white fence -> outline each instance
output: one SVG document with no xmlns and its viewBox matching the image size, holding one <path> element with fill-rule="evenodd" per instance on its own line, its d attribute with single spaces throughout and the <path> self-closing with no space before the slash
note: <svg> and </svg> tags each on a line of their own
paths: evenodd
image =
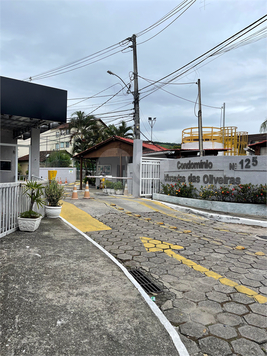
<svg viewBox="0 0 267 356">
<path fill-rule="evenodd" d="M 142 159 L 141 172 L 140 171 L 141 177 L 140 192 L 140 196 L 152 196 L 154 192 L 155 193 L 159 193 L 160 191 L 160 161 L 158 160 L 154 160 Z"/>
<path fill-rule="evenodd" d="M 15 231 L 18 227 L 18 223 L 17 218 L 20 214 L 22 212 L 29 210 L 30 205 L 30 201 L 27 195 L 23 195 L 25 188 L 25 183 L 16 182 L 14 183 L 0 183 L 0 238 Z M 39 213 L 43 214 L 43 208 L 37 210 Z"/>
<path fill-rule="evenodd" d="M 0 238 L 16 230 L 18 225 L 17 218 L 21 211 L 27 210 L 27 206 L 28 202 L 27 199 L 22 199 L 23 187 L 21 183 L 2 183 L 0 186 Z"/>
</svg>

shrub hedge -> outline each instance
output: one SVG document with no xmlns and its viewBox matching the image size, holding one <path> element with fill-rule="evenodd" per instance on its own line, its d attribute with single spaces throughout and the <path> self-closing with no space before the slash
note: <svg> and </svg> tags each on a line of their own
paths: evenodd
<svg viewBox="0 0 267 356">
<path fill-rule="evenodd" d="M 162 189 L 161 193 L 168 195 L 181 197 L 203 199 L 205 200 L 231 202 L 240 203 L 263 204 L 267 203 L 266 196 L 267 186 L 262 184 L 258 185 L 248 184 L 231 185 L 227 185 L 215 186 L 216 185 L 201 186 L 200 191 L 190 183 L 188 184 L 179 182 L 174 184 L 162 184 Z"/>
</svg>

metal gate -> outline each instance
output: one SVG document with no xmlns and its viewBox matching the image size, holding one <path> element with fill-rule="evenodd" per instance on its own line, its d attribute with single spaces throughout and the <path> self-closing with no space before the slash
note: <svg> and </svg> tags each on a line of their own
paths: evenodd
<svg viewBox="0 0 267 356">
<path fill-rule="evenodd" d="M 142 159 L 140 172 L 141 176 L 140 192 L 140 196 L 152 196 L 153 193 L 159 193 L 160 191 L 160 160 Z"/>
</svg>

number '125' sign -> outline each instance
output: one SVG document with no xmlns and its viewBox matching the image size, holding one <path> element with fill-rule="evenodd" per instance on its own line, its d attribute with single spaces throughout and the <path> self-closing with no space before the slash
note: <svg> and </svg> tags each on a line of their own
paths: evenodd
<svg viewBox="0 0 267 356">
<path fill-rule="evenodd" d="M 239 163 L 241 167 L 241 169 L 250 169 L 252 165 L 254 167 L 258 165 L 257 157 L 253 156 L 255 157 L 252 157 L 252 159 L 248 158 L 244 159 L 242 159 Z"/>
</svg>

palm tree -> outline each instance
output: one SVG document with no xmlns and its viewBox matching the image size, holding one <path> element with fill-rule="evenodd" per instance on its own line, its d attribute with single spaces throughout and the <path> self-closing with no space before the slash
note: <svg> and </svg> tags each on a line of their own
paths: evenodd
<svg viewBox="0 0 267 356">
<path fill-rule="evenodd" d="M 126 122 L 125 121 L 121 121 L 121 125 L 118 127 L 117 127 L 113 124 L 109 125 L 106 131 L 108 136 L 110 137 L 113 136 L 118 136 L 126 138 L 133 138 L 133 128 L 130 126 L 126 126 Z"/>
<path fill-rule="evenodd" d="M 265 119 L 265 121 L 261 124 L 260 128 L 260 132 L 263 133 L 267 132 L 267 119 Z"/>
<path fill-rule="evenodd" d="M 69 124 L 69 130 L 74 129 L 71 135 L 71 141 L 74 140 L 73 147 L 73 154 L 81 152 L 92 146 L 98 142 L 99 138 L 101 132 L 97 123 L 97 119 L 92 115 L 88 115 L 81 111 L 77 111 L 71 115 L 73 116 Z"/>
</svg>

